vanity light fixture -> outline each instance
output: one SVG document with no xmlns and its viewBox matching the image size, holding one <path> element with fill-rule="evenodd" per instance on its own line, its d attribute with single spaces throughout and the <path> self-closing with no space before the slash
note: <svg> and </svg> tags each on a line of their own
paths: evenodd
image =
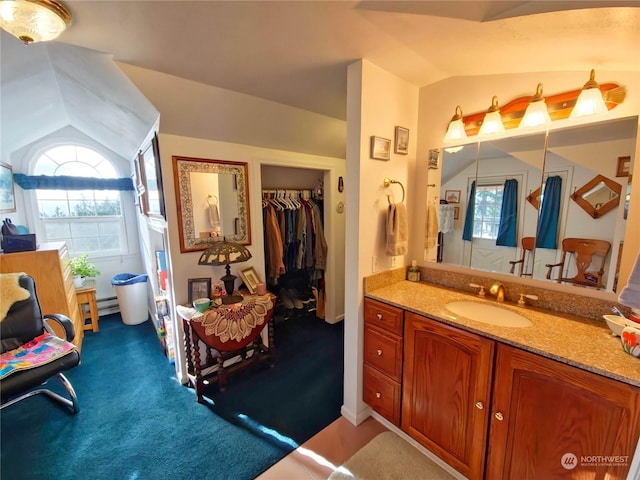
<svg viewBox="0 0 640 480">
<path fill-rule="evenodd" d="M 444 145 L 456 144 L 465 140 L 467 136 L 462 119 L 463 115 L 460 105 L 456 106 L 455 113 L 450 122 L 444 138 Z M 446 147 L 443 149 L 449 153 L 455 153 L 459 151 L 464 147 L 458 145 L 456 146 Z"/>
<path fill-rule="evenodd" d="M 589 81 L 585 83 L 579 95 L 575 105 L 570 115 L 570 118 L 576 118 L 584 116 L 594 115 L 606 113 L 608 109 L 604 101 L 603 96 L 598 84 L 595 80 L 595 71 L 593 68 L 590 73 L 590 77 Z"/>
<path fill-rule="evenodd" d="M 478 133 L 479 136 L 483 136 L 504 133 L 505 129 L 503 124 L 498 105 L 498 100 L 497 96 L 493 96 L 492 103 L 484 117 L 482 124 Z"/>
<path fill-rule="evenodd" d="M 53 40 L 59 36 L 65 29 L 71 25 L 72 19 L 71 13 L 61 2 L 54 0 L 0 0 L 0 27 L 20 40 L 26 45 L 37 42 Z"/>
<path fill-rule="evenodd" d="M 525 113 L 519 125 L 519 128 L 535 127 L 552 123 L 543 95 L 543 88 L 542 83 L 538 83 L 535 95 L 531 97 Z"/>
</svg>

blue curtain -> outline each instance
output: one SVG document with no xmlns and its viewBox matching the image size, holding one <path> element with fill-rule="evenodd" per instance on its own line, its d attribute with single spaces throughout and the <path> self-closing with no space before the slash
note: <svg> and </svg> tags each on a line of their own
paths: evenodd
<svg viewBox="0 0 640 480">
<path fill-rule="evenodd" d="M 475 205 L 475 197 L 476 183 L 474 180 L 471 185 L 467 207 L 464 226 L 462 239 L 468 241 L 472 241 L 473 232 L 473 228 Z"/>
<path fill-rule="evenodd" d="M 562 179 L 559 175 L 547 178 L 544 188 L 536 241 L 536 248 L 540 248 L 557 249 L 557 236 L 562 186 Z"/>
<path fill-rule="evenodd" d="M 506 179 L 504 186 L 503 197 L 502 201 L 498 234 L 496 240 L 496 245 L 500 246 L 517 247 L 517 221 L 518 199 L 518 182 L 514 179 Z"/>
<path fill-rule="evenodd" d="M 29 190 L 37 189 L 52 190 L 108 190 L 131 191 L 135 190 L 132 179 L 130 178 L 107 178 L 109 179 L 68 176 L 48 176 L 46 175 L 32 176 L 17 173 L 13 175 L 15 181 L 22 189 Z"/>
</svg>

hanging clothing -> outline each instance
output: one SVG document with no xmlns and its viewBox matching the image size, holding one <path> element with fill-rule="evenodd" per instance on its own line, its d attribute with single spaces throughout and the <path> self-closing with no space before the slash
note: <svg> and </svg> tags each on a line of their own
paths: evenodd
<svg viewBox="0 0 640 480">
<path fill-rule="evenodd" d="M 266 205 L 265 210 L 265 243 L 267 271 L 267 277 L 276 281 L 279 276 L 285 273 L 285 269 L 283 261 L 283 247 L 278 220 L 275 209 L 272 205 Z"/>
</svg>

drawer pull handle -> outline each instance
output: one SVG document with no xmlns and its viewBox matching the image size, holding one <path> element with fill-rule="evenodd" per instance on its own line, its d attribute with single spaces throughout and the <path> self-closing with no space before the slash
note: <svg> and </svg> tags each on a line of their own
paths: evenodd
<svg viewBox="0 0 640 480">
<path fill-rule="evenodd" d="M 496 412 L 495 415 L 494 415 L 497 420 L 502 421 L 503 421 L 504 417 L 502 413 L 500 412 Z"/>
<path fill-rule="evenodd" d="M 376 314 L 376 318 L 379 320 L 382 320 L 383 317 L 381 313 L 377 313 L 379 314 Z"/>
<path fill-rule="evenodd" d="M 382 395 L 380 392 L 376 392 L 376 398 L 380 399 Z"/>
<path fill-rule="evenodd" d="M 484 406 L 482 402 L 480 401 L 479 401 L 475 403 L 475 407 L 480 410 L 483 410 Z"/>
<path fill-rule="evenodd" d="M 377 355 L 380 356 L 382 356 L 383 351 L 380 349 L 377 350 Z"/>
</svg>

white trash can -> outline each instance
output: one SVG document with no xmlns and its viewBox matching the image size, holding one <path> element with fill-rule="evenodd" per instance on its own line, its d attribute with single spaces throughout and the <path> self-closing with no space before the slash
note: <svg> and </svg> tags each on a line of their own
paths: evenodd
<svg viewBox="0 0 640 480">
<path fill-rule="evenodd" d="M 147 284 L 148 276 L 144 274 L 139 275 L 124 273 L 116 275 L 112 279 L 112 285 L 115 286 L 121 317 L 124 324 L 129 325 L 137 325 L 142 323 L 148 319 L 148 305 Z"/>
</svg>

